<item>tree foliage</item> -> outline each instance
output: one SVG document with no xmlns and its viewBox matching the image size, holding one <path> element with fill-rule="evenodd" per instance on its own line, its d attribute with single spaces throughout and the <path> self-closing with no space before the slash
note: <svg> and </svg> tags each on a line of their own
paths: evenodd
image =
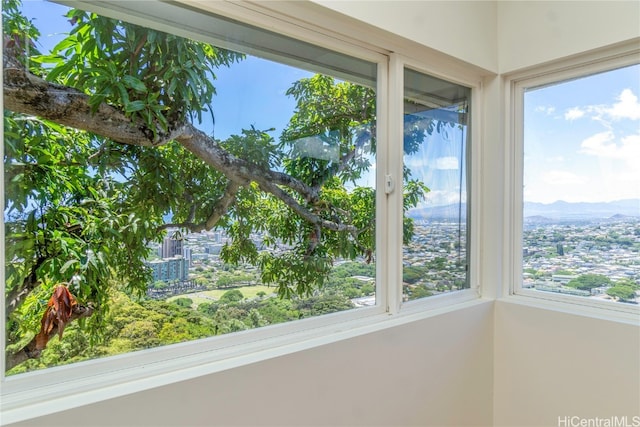
<svg viewBox="0 0 640 427">
<path fill-rule="evenodd" d="M 620 285 L 616 284 L 606 291 L 609 296 L 617 298 L 621 301 L 628 301 L 634 299 L 636 296 L 636 292 L 633 287 L 625 285 Z"/>
<path fill-rule="evenodd" d="M 567 283 L 567 286 L 575 288 L 582 290 L 590 290 L 597 287 L 609 285 L 612 281 L 606 276 L 597 274 L 593 274 L 585 274 L 573 279 Z"/>
<path fill-rule="evenodd" d="M 18 0 L 3 0 L 4 56 L 5 201 L 7 334 L 8 343 L 7 368 L 15 365 L 37 329 L 48 299 L 57 285 L 64 282 L 81 307 L 91 303 L 93 314 L 81 324 L 92 341 L 108 334 L 107 322 L 118 320 L 109 309 L 115 291 L 141 296 L 152 281 L 145 263 L 150 242 L 162 240 L 166 228 L 175 227 L 189 233 L 221 228 L 232 238 L 220 255 L 229 264 L 251 263 L 259 268 L 261 283 L 275 285 L 280 296 L 310 295 L 324 284 L 335 259 L 339 258 L 373 260 L 375 251 L 375 189 L 354 185 L 369 171 L 376 148 L 375 91 L 321 74 L 294 82 L 287 94 L 296 100 L 296 109 L 279 139 L 250 125 L 223 141 L 196 128 L 208 114 L 213 121 L 216 70 L 243 60 L 243 55 L 202 43 L 71 8 L 67 15 L 70 25 L 68 34 L 50 53 L 37 51 L 38 30 L 21 14 Z M 134 349 L 148 346 L 135 341 L 154 337 L 160 342 L 177 342 L 184 323 L 157 329 L 149 318 L 130 323 L 123 334 L 132 339 Z M 417 204 L 428 190 L 405 169 L 405 210 Z M 406 134 L 405 151 L 415 153 L 426 133 L 433 131 L 433 123 Z M 260 251 L 252 237 L 256 233 L 262 236 L 261 248 L 290 247 L 289 252 Z M 412 238 L 412 221 L 405 217 L 405 240 Z M 224 327 L 236 331 L 242 325 L 235 323 Z M 266 321 L 254 316 L 256 325 Z"/>
</svg>

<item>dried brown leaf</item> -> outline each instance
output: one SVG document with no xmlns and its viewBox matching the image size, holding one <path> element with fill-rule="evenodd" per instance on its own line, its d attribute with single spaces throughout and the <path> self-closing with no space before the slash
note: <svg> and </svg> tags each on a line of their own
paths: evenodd
<svg viewBox="0 0 640 427">
<path fill-rule="evenodd" d="M 41 350 L 46 347 L 51 332 L 56 326 L 59 338 L 62 338 L 63 332 L 65 327 L 72 315 L 77 302 L 66 286 L 62 285 L 58 285 L 54 290 L 52 295 L 49 300 L 44 314 L 41 320 L 41 327 L 40 331 L 36 337 L 36 348 Z"/>
</svg>

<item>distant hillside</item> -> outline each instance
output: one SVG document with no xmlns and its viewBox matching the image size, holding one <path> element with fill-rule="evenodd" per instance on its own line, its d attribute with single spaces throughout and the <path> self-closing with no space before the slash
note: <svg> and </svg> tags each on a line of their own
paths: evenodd
<svg viewBox="0 0 640 427">
<path fill-rule="evenodd" d="M 539 215 L 536 215 L 532 216 L 527 216 L 523 219 L 525 224 L 529 223 L 534 224 L 538 224 L 553 223 L 554 221 L 553 219 L 543 216 Z"/>
<path fill-rule="evenodd" d="M 552 219 L 557 219 L 561 218 L 568 219 L 603 219 L 617 216 L 640 217 L 640 199 L 630 199 L 604 203 L 572 203 L 561 201 L 557 201 L 551 204 L 547 204 L 528 202 L 524 202 L 524 217 L 541 216 Z"/>
<path fill-rule="evenodd" d="M 412 218 L 416 219 L 429 220 L 452 221 L 457 222 L 460 216 L 464 222 L 467 216 L 467 207 L 465 202 L 461 205 L 455 204 L 439 206 L 430 206 L 411 209 L 408 215 Z"/>
<path fill-rule="evenodd" d="M 628 217 L 640 218 L 640 199 L 630 199 L 606 203 L 572 203 L 561 201 L 548 204 L 529 202 L 524 202 L 524 222 L 546 223 L 556 221 L 560 219 L 567 220 L 580 220 L 603 219 L 618 220 Z M 429 206 L 412 209 L 408 212 L 410 217 L 415 219 L 434 220 L 457 221 L 460 216 L 462 220 L 466 220 L 467 212 L 467 206 L 464 202 L 461 206 L 457 204 L 438 206 Z"/>
</svg>

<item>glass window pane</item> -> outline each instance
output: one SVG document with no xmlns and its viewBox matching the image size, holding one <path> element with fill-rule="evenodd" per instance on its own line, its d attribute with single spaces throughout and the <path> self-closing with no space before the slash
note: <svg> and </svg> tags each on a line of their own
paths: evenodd
<svg viewBox="0 0 640 427">
<path fill-rule="evenodd" d="M 529 88 L 524 94 L 523 287 L 535 290 L 617 303 L 639 303 L 640 286 L 640 106 L 638 102 L 640 65 L 623 68 L 542 87 Z"/>
<path fill-rule="evenodd" d="M 199 25 L 224 21 L 236 51 L 50 3 L 33 1 L 3 9 L 5 38 L 11 40 L 16 73 L 5 76 L 4 133 L 6 285 L 9 318 L 6 330 L 9 374 L 251 329 L 375 304 L 375 170 L 376 64 L 219 18 L 197 15 Z M 166 9 L 168 23 L 186 11 L 161 2 L 153 13 Z M 247 44 L 257 30 L 263 38 Z M 20 79 L 28 69 L 30 78 Z"/>
<path fill-rule="evenodd" d="M 467 193 L 468 189 L 469 113 L 470 89 L 409 69 L 405 69 L 404 110 L 404 198 L 403 299 L 411 300 L 469 287 L 468 278 L 468 219 Z"/>
</svg>

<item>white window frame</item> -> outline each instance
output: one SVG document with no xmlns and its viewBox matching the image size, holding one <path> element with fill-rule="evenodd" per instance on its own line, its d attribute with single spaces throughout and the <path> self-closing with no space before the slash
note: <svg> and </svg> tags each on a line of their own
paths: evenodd
<svg viewBox="0 0 640 427">
<path fill-rule="evenodd" d="M 471 88 L 470 113 L 471 120 L 468 127 L 467 144 L 467 156 L 471 156 L 470 163 L 468 169 L 467 203 L 470 208 L 467 218 L 468 237 L 469 241 L 467 254 L 468 276 L 469 288 L 448 293 L 404 302 L 401 306 L 404 311 L 418 311 L 433 307 L 441 298 L 445 304 L 452 300 L 459 302 L 469 301 L 481 297 L 481 290 L 479 280 L 481 267 L 480 260 L 481 246 L 479 196 L 482 176 L 480 166 L 481 162 L 480 105 L 483 94 L 482 85 L 479 79 L 474 81 L 467 74 L 452 73 L 450 69 L 446 72 L 422 61 L 400 55 L 392 55 L 392 68 L 394 57 L 399 63 L 399 90 L 403 97 L 396 101 L 400 103 L 397 107 L 402 117 L 404 113 L 404 70 L 406 68 L 453 83 Z M 402 239 L 400 238 L 398 250 L 399 250 L 399 271 L 394 279 L 402 284 Z M 400 157 L 393 172 L 402 176 L 402 150 L 398 150 Z M 398 138 L 402 139 L 402 127 L 390 139 Z M 402 220 L 398 223 L 399 229 L 395 231 L 402 237 Z M 402 298 L 402 286 L 397 289 L 397 298 Z M 400 200 L 399 209 L 402 216 L 402 201 Z M 400 117 L 399 123 L 401 127 L 404 119 Z"/>
<path fill-rule="evenodd" d="M 11 423 L 228 369 L 437 315 L 444 310 L 454 310 L 479 303 L 479 285 L 480 222 L 478 204 L 480 185 L 480 123 L 481 75 L 478 70 L 461 66 L 460 62 L 437 52 L 421 56 L 421 61 L 390 52 L 357 39 L 351 39 L 318 26 L 296 21 L 286 15 L 273 12 L 265 13 L 261 6 L 221 2 L 181 1 L 192 6 L 264 28 L 336 51 L 378 63 L 377 95 L 378 127 L 376 219 L 379 229 L 376 239 L 376 258 L 388 261 L 377 261 L 376 306 L 332 314 L 225 335 L 46 369 L 4 378 L 4 357 L 0 358 L 2 423 Z M 469 172 L 472 176 L 468 202 L 471 206 L 469 269 L 471 288 L 402 304 L 402 151 L 388 141 L 402 141 L 402 123 L 404 88 L 403 80 L 404 66 L 439 78 L 469 87 L 472 91 L 471 114 L 472 165 Z M 77 1 L 72 6 L 130 20 L 130 16 L 114 11 L 108 2 Z M 188 30 L 148 21 L 133 22 L 188 36 Z M 383 191 L 386 174 L 396 178 L 395 190 L 388 194 Z M 5 328 L 3 319 L 0 331 L 1 347 L 4 353 Z M 0 257 L 4 258 L 4 228 L 1 229 Z M 4 318 L 4 291 L 0 315 Z M 4 283 L 4 270 L 0 276 Z"/>
<path fill-rule="evenodd" d="M 640 63 L 640 51 L 637 41 L 620 44 L 512 74 L 505 77 L 505 100 L 506 104 L 505 131 L 506 137 L 504 178 L 505 186 L 505 216 L 506 220 L 505 255 L 507 286 L 506 293 L 515 301 L 538 306 L 575 312 L 593 317 L 604 317 L 637 323 L 640 318 L 640 306 L 618 303 L 527 289 L 522 287 L 523 277 L 523 182 L 524 160 L 524 93 L 529 88 L 549 86 L 584 77 Z"/>
</svg>

